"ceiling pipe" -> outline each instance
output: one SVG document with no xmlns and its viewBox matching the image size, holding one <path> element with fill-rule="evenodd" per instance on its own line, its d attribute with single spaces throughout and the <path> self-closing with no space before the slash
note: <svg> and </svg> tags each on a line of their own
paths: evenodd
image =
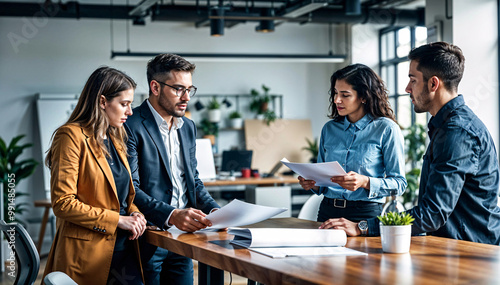
<svg viewBox="0 0 500 285">
<path fill-rule="evenodd" d="M 362 9 L 361 15 L 355 16 L 345 15 L 345 10 L 342 8 L 333 8 L 326 7 L 313 11 L 309 15 L 292 19 L 284 17 L 276 13 L 275 20 L 284 20 L 292 22 L 304 22 L 325 24 L 332 23 L 350 23 L 354 24 L 359 23 L 365 24 L 369 23 L 391 25 L 425 25 L 424 9 L 414 10 L 384 9 Z M 131 8 L 123 5 L 84 5 L 73 2 L 68 2 L 65 4 L 53 4 L 50 9 L 43 8 L 43 4 L 25 3 L 0 2 L 0 16 L 21 17 L 32 17 L 38 15 L 45 15 L 50 18 L 69 18 L 73 19 L 82 18 L 123 19 L 133 19 L 129 14 Z M 161 5 L 157 12 L 151 16 L 153 21 L 196 22 L 202 21 L 207 19 L 207 14 L 199 13 L 199 9 L 204 9 L 202 7 L 173 5 Z M 230 17 L 236 17 L 230 20 L 225 18 L 227 28 L 229 21 L 243 22 L 246 21 L 253 21 L 257 22 L 262 20 L 261 15 L 257 13 L 250 14 L 245 12 L 245 8 L 233 7 L 232 11 L 225 11 L 225 16 Z"/>
</svg>

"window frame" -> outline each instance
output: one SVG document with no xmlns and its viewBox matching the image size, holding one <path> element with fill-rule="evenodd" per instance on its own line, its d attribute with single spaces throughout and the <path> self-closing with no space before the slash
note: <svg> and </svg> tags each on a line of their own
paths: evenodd
<svg viewBox="0 0 500 285">
<path fill-rule="evenodd" d="M 391 85 L 394 89 L 389 91 L 389 99 L 394 102 L 393 109 L 396 120 L 398 120 L 399 98 L 402 97 L 409 97 L 408 93 L 399 94 L 398 90 L 400 89 L 398 85 L 398 65 L 403 62 L 409 62 L 408 56 L 398 57 L 397 49 L 398 49 L 398 30 L 409 28 L 410 32 L 410 50 L 415 49 L 416 39 L 416 26 L 394 26 L 385 28 L 379 30 L 379 74 L 382 75 L 383 69 L 392 67 L 394 71 L 393 74 L 387 74 L 387 79 L 391 76 L 393 81 Z M 393 46 L 387 48 L 387 49 L 392 48 L 393 57 L 383 60 L 383 54 L 386 50 L 382 50 L 383 42 L 383 36 L 392 33 L 392 38 Z M 416 114 L 413 108 L 411 108 L 410 126 L 414 125 L 417 119 Z M 389 87 L 388 81 L 386 86 Z"/>
</svg>

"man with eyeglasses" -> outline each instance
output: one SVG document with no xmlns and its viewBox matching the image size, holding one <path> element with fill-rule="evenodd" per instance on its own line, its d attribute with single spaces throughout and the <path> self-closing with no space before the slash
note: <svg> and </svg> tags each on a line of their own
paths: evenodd
<svg viewBox="0 0 500 285">
<path fill-rule="evenodd" d="M 129 117 L 125 125 L 128 136 L 127 144 L 131 171 L 136 194 L 134 202 L 150 223 L 162 229 L 174 226 L 184 231 L 193 232 L 211 225 L 210 221 L 205 218 L 206 214 L 220 207 L 218 205 L 205 188 L 198 176 L 196 156 L 196 127 L 194 122 L 184 116 L 189 101 L 196 93 L 196 88 L 192 83 L 192 74 L 196 66 L 175 54 L 161 54 L 148 62 L 147 71 L 147 78 L 149 85 L 149 98 L 133 111 L 133 115 Z M 193 265 L 191 259 L 152 245 L 142 239 L 141 244 L 141 254 L 146 284 L 193 284 Z"/>
</svg>

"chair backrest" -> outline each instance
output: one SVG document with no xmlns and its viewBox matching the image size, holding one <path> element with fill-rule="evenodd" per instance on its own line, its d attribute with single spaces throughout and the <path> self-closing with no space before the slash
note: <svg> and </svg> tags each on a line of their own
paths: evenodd
<svg viewBox="0 0 500 285">
<path fill-rule="evenodd" d="M 7 266 L 7 271 L 10 272 L 8 267 L 12 266 L 13 270 L 17 266 L 17 270 L 16 279 L 14 283 L 16 285 L 32 285 L 36 280 L 40 265 L 40 259 L 36 247 L 28 233 L 20 224 L 16 223 L 6 224 L 4 220 L 0 220 L 0 228 L 3 232 L 9 244 L 9 249 L 15 253 L 15 259 L 13 254 L 6 260 L 10 262 Z"/>
<path fill-rule="evenodd" d="M 312 221 L 317 221 L 317 216 L 321 201 L 322 201 L 324 196 L 320 195 L 312 194 L 304 204 L 301 209 L 298 216 L 299 219 L 311 220 Z"/>
</svg>

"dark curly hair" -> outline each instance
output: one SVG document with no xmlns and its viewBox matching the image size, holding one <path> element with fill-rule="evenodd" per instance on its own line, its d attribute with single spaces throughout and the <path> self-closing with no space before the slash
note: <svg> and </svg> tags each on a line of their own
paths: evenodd
<svg viewBox="0 0 500 285">
<path fill-rule="evenodd" d="M 390 105 L 388 98 L 387 90 L 383 81 L 374 71 L 365 65 L 361 64 L 352 64 L 333 73 L 330 80 L 331 81 L 330 94 L 330 113 L 329 118 L 334 119 L 344 118 L 338 114 L 338 111 L 334 102 L 334 97 L 336 93 L 335 86 L 337 80 L 345 80 L 357 92 L 357 96 L 366 102 L 363 106 L 366 113 L 371 115 L 373 118 L 386 117 L 391 119 L 396 122 L 393 111 Z"/>
</svg>

